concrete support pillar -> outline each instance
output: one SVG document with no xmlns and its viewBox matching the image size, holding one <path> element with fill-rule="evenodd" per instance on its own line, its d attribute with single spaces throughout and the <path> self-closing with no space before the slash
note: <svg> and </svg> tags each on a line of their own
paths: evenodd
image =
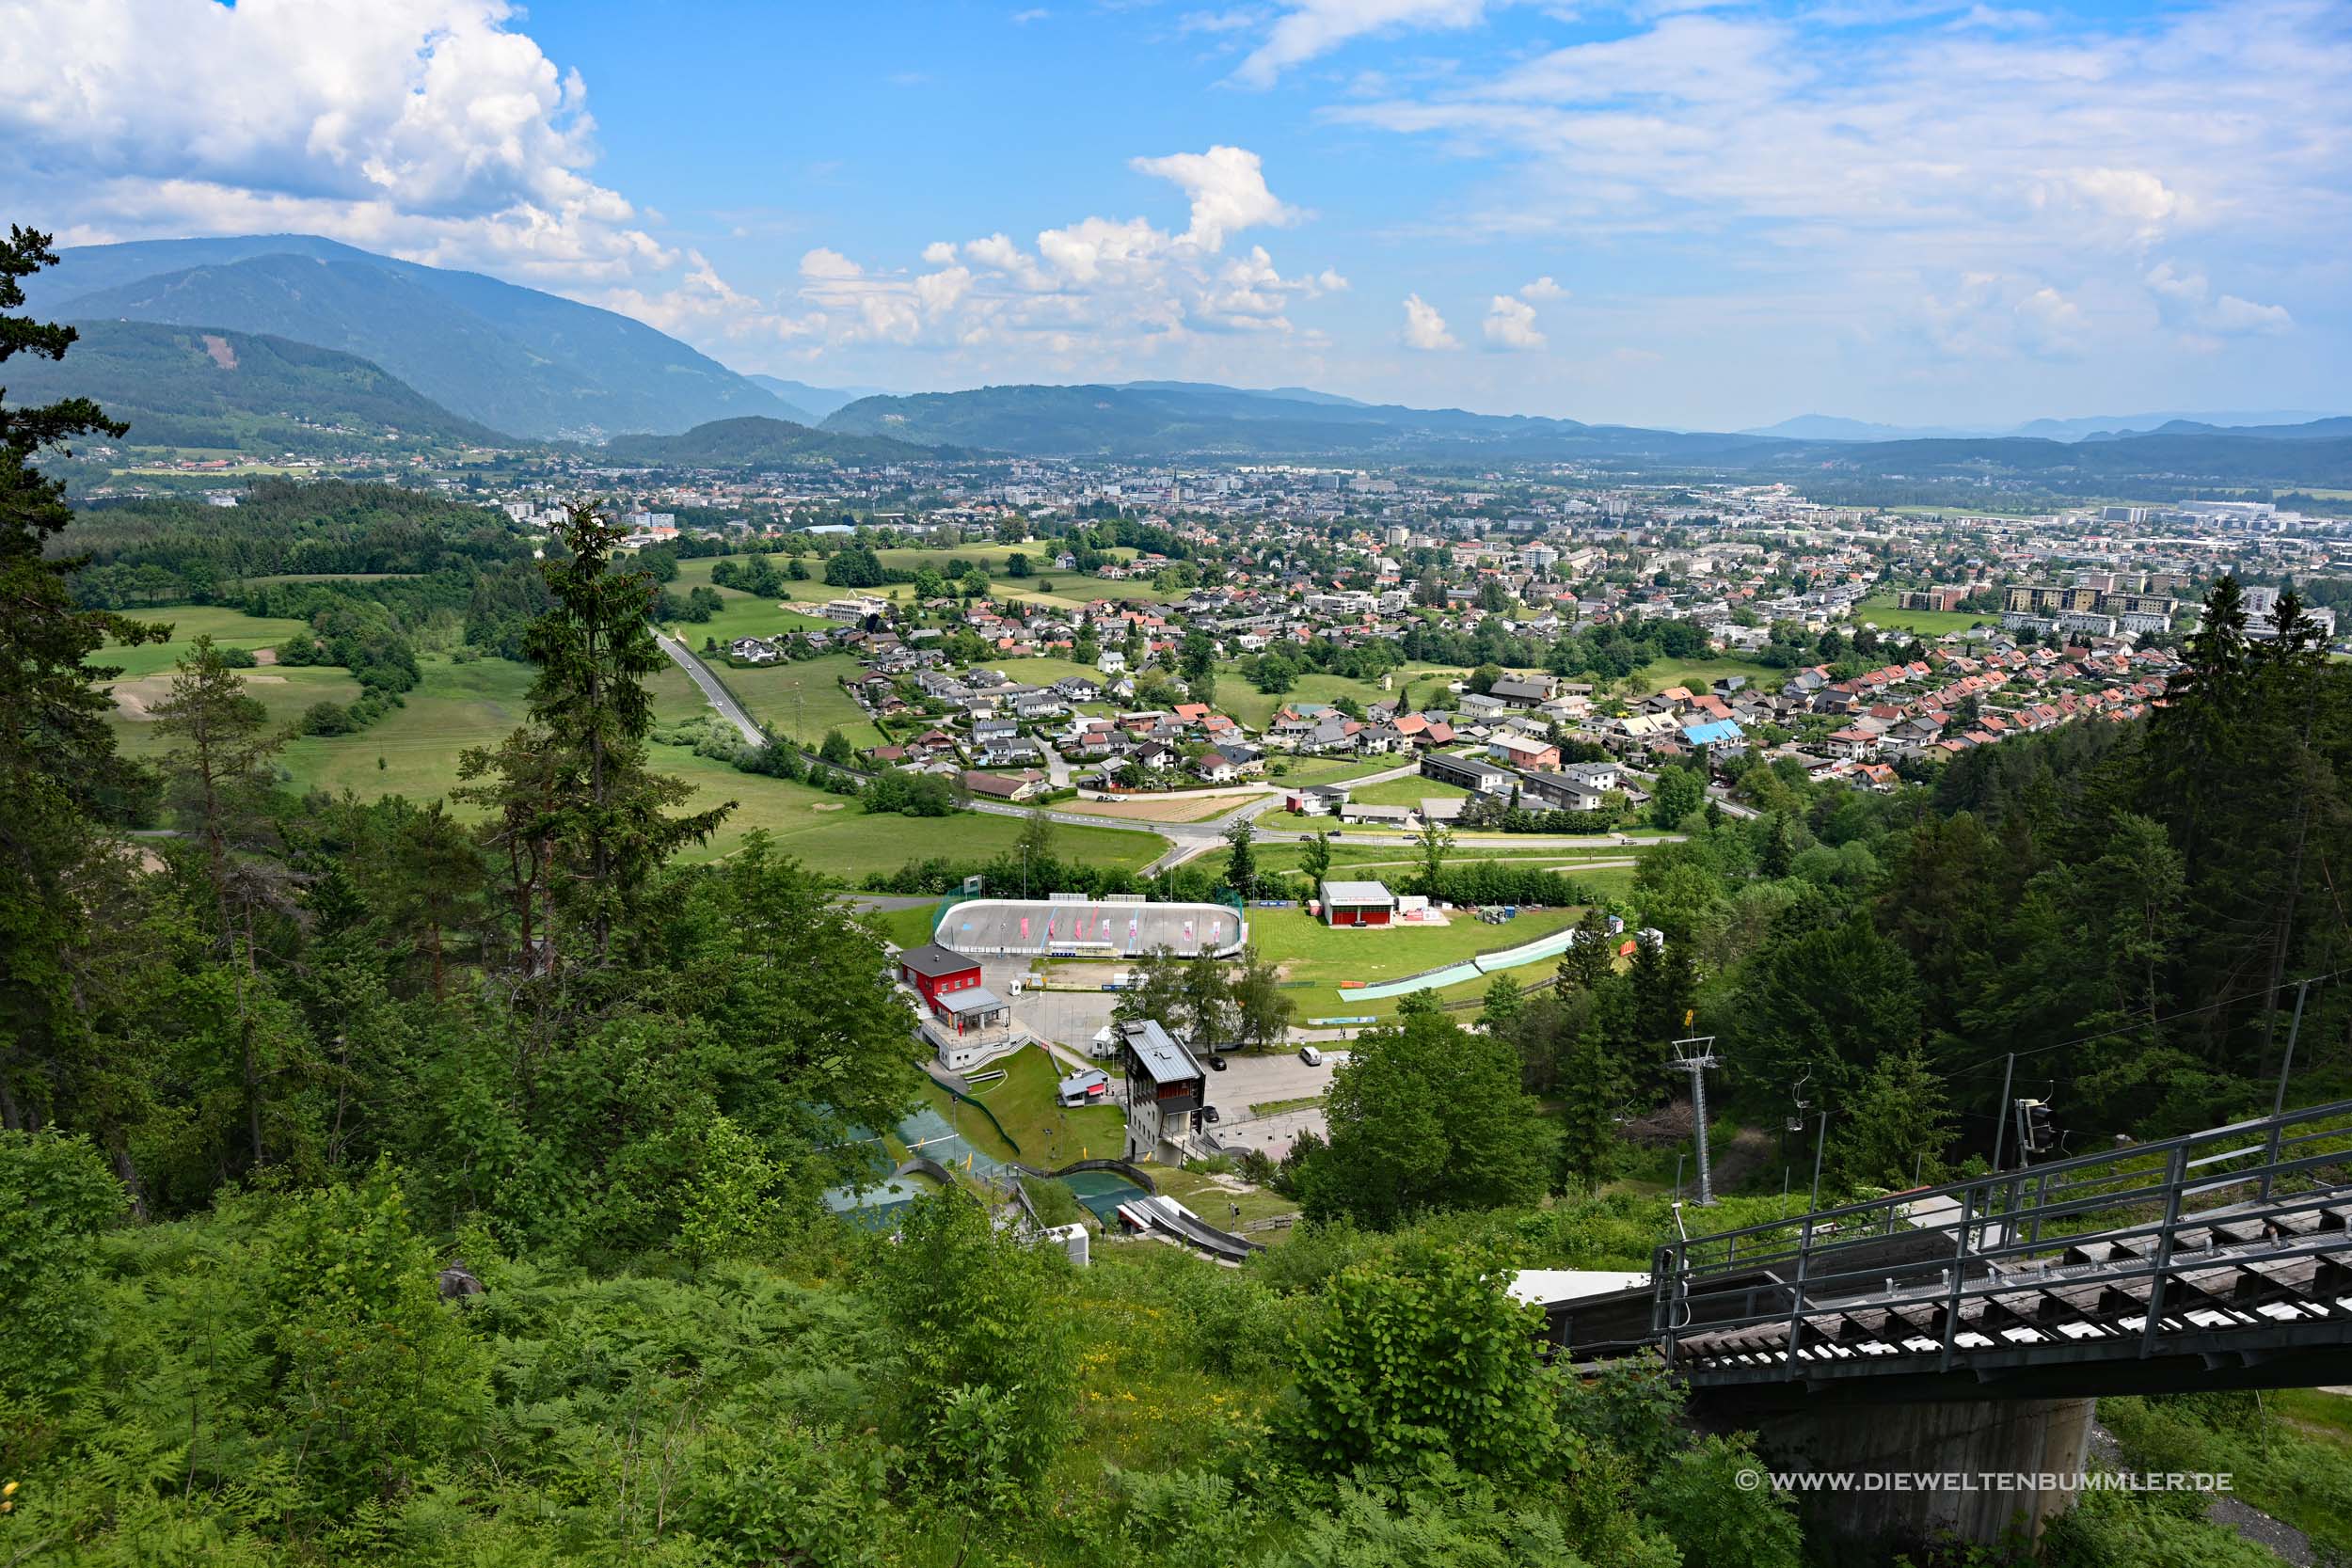
<svg viewBox="0 0 2352 1568">
<path fill-rule="evenodd" d="M 1886 1561 L 1886 1555 L 1949 1534 L 1968 1543 L 1993 1544 L 2013 1530 L 2037 1541 L 2048 1521 L 2074 1504 L 2074 1480 L 2085 1469 L 2094 1402 L 2089 1399 L 1922 1402 L 1909 1404 L 1858 1402 L 1823 1390 L 1794 1398 L 1746 1399 L 1727 1390 L 1694 1402 L 1706 1425 L 1754 1430 L 1766 1463 L 1775 1471 L 1851 1477 L 1842 1487 L 1795 1494 L 1810 1532 L 1838 1555 L 1867 1553 L 1856 1560 Z M 2063 1484 L 2032 1488 L 2005 1481 L 2013 1476 L 2060 1478 Z M 1934 1478 L 1968 1477 L 1976 1489 L 1946 1487 Z"/>
</svg>

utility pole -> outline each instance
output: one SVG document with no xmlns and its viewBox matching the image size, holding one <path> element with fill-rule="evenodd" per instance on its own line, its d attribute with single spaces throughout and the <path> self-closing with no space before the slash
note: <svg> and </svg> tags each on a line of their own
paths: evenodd
<svg viewBox="0 0 2352 1568">
<path fill-rule="evenodd" d="M 1677 1067 L 1691 1073 L 1692 1104 L 1695 1123 L 1698 1206 L 1710 1208 L 1715 1202 L 1711 1183 L 1707 1101 L 1704 1076 L 1706 1069 L 1720 1064 L 1711 1050 L 1713 1037 L 1695 1037 L 1673 1042 Z"/>
<path fill-rule="evenodd" d="M 1819 1212 L 1819 1196 L 1825 1146 L 1826 1125 L 1829 1113 L 1824 1109 L 1820 1116 L 1817 1130 L 1817 1147 L 1811 1196 L 1808 1205 L 1808 1212 Z"/>
<path fill-rule="evenodd" d="M 1996 1140 L 1992 1161 L 1992 1170 L 1996 1173 L 2001 1169 L 2005 1137 L 2010 1114 L 2010 1090 L 2013 1075 L 2015 1055 L 2012 1052 L 2007 1058 L 2003 1085 L 1998 1103 L 1999 1113 L 1996 1117 Z"/>
</svg>

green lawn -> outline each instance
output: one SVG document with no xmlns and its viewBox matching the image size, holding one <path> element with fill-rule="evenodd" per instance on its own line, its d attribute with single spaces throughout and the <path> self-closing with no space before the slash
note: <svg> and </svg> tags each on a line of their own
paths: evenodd
<svg viewBox="0 0 2352 1568">
<path fill-rule="evenodd" d="M 848 654 L 755 668 L 736 669 L 715 659 L 708 662 L 755 718 L 781 736 L 795 736 L 813 749 L 830 729 L 840 728 L 852 745 L 862 749 L 882 744 L 882 736 L 840 683 L 841 676 L 861 674 L 860 661 Z M 684 672 L 671 665 L 647 681 L 657 715 L 668 720 L 711 711 L 700 689 Z"/>
<path fill-rule="evenodd" d="M 1262 730 L 1279 708 L 1286 704 L 1310 703 L 1328 705 L 1347 696 L 1367 706 L 1409 690 L 1413 711 L 1430 707 L 1450 708 L 1453 699 L 1443 688 L 1470 673 L 1457 667 L 1409 665 L 1391 673 L 1390 689 L 1384 690 L 1378 682 L 1365 682 L 1320 673 L 1300 674 L 1291 691 L 1278 695 L 1261 692 L 1231 665 L 1219 669 L 1216 689 L 1219 707 L 1253 730 Z"/>
<path fill-rule="evenodd" d="M 1061 679 L 1081 676 L 1102 683 L 1107 678 L 1092 666 L 1059 657 L 1039 657 L 982 660 L 976 668 L 994 671 L 1016 682 L 1039 686 L 1049 686 Z"/>
<path fill-rule="evenodd" d="M 1996 626 L 1999 616 L 1963 611 L 1905 610 L 1895 608 L 1891 598 L 1879 597 L 1867 600 L 1853 611 L 1852 619 L 1858 624 L 1867 621 L 1883 628 L 1906 630 L 1923 637 L 1939 637 L 1950 632 L 1979 626 Z"/>
<path fill-rule="evenodd" d="M 1777 689 L 1788 673 L 1747 659 L 1726 657 L 1656 661 L 1627 678 L 1627 691 L 1632 695 L 1648 695 L 1678 685 L 1695 691 L 1707 690 L 1717 678 L 1744 674 L 1754 686 L 1766 690 Z"/>
<path fill-rule="evenodd" d="M 1043 1168 L 1054 1168 L 1082 1157 L 1116 1157 L 1123 1143 L 1125 1121 L 1123 1107 L 1112 1102 L 1065 1109 L 1057 1103 L 1057 1084 L 1067 1071 L 1043 1047 L 1032 1046 L 986 1065 L 1006 1069 L 1006 1078 L 978 1096 L 1006 1131 L 1021 1147 L 1023 1163 Z"/>
<path fill-rule="evenodd" d="M 927 903 L 921 907 L 885 911 L 870 911 L 860 915 L 861 921 L 898 948 L 917 947 L 930 940 L 937 913 L 937 903 Z"/>
<path fill-rule="evenodd" d="M 460 752 L 471 747 L 495 745 L 527 721 L 527 692 L 535 673 L 531 666 L 494 657 L 460 664 L 434 655 L 420 658 L 421 684 L 404 696 L 405 705 L 369 729 L 351 736 L 298 738 L 288 745 L 282 760 L 297 786 L 339 792 L 348 789 L 365 798 L 399 793 L 420 800 L 445 796 L 456 784 Z"/>
<path fill-rule="evenodd" d="M 291 619 L 249 616 L 230 607 L 182 605 L 151 609 L 133 609 L 123 612 L 138 621 L 168 624 L 173 628 L 169 642 L 108 646 L 93 661 L 120 668 L 128 677 L 136 677 L 169 671 L 178 659 L 188 652 L 198 635 L 210 634 L 220 647 L 254 650 L 277 645 L 297 631 L 307 629 L 307 623 Z"/>
<path fill-rule="evenodd" d="M 779 780 L 741 773 L 725 764 L 697 756 L 683 748 L 655 747 L 653 766 L 698 786 L 691 805 L 704 806 L 733 799 L 739 807 L 712 845 L 685 854 L 685 860 L 713 859 L 731 851 L 752 829 L 766 830 L 783 851 L 853 884 L 871 872 L 894 870 L 910 862 L 940 857 L 979 862 L 1012 849 L 1025 824 L 1020 816 L 975 814 L 926 818 L 866 814 L 857 800 Z M 1157 834 L 1056 824 L 1055 853 L 1079 863 L 1138 870 L 1168 847 Z"/>
<path fill-rule="evenodd" d="M 775 637 L 787 632 L 828 626 L 823 617 L 784 608 L 780 601 L 728 588 L 716 588 L 725 605 L 707 622 L 676 622 L 665 628 L 699 651 L 707 639 L 714 639 L 722 646 L 741 637 Z"/>
<path fill-rule="evenodd" d="M 360 688 L 344 669 L 316 666 L 241 672 L 248 693 L 262 703 L 271 726 L 292 728 L 310 706 L 322 700 L 348 704 L 360 696 Z M 112 722 L 121 749 L 128 755 L 144 756 L 162 751 L 167 745 L 144 712 L 166 699 L 175 675 L 169 670 L 111 683 L 118 705 Z"/>
<path fill-rule="evenodd" d="M 1394 756 L 1359 757 L 1286 757 L 1277 754 L 1270 759 L 1265 782 L 1286 788 L 1310 785 L 1346 783 L 1373 774 L 1391 770 L 1412 760 Z M 1278 775 L 1271 770 L 1278 766 L 1284 770 Z"/>
<path fill-rule="evenodd" d="M 1359 930 L 1327 927 L 1302 910 L 1252 910 L 1249 914 L 1252 938 L 1263 958 L 1282 964 L 1285 979 L 1311 981 L 1322 987 L 1336 987 L 1343 981 L 1379 982 L 1465 959 L 1477 953 L 1524 943 L 1575 924 L 1581 910 L 1565 908 L 1524 913 L 1503 926 L 1489 926 L 1465 914 L 1446 927 Z M 1302 992 L 1302 1007 L 1319 1014 L 1332 998 L 1323 991 Z"/>
<path fill-rule="evenodd" d="M 1425 799 L 1468 798 L 1471 792 L 1463 787 L 1415 774 L 1350 790 L 1350 798 L 1353 802 L 1367 804 L 1417 806 Z"/>
</svg>

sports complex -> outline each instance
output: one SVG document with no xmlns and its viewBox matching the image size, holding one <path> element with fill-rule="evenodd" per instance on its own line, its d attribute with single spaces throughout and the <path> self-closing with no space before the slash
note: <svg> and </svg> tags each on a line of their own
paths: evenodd
<svg viewBox="0 0 2352 1568">
<path fill-rule="evenodd" d="M 1141 899 L 1057 895 L 1044 899 L 972 898 L 951 904 L 935 926 L 934 941 L 956 952 L 977 956 L 1035 956 L 1086 958 L 1141 957 L 1164 948 L 1181 958 L 1219 958 L 1237 953 L 1248 939 L 1248 924 L 1238 908 L 1216 903 L 1152 903 Z"/>
</svg>

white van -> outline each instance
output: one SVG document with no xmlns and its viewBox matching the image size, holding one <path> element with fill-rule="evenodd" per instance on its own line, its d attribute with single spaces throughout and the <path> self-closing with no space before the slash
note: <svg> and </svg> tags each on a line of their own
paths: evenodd
<svg viewBox="0 0 2352 1568">
<path fill-rule="evenodd" d="M 1298 1052 L 1299 1059 L 1306 1065 L 1312 1067 L 1321 1067 L 1325 1059 L 1319 1049 L 1312 1045 L 1303 1045 Z"/>
</svg>

